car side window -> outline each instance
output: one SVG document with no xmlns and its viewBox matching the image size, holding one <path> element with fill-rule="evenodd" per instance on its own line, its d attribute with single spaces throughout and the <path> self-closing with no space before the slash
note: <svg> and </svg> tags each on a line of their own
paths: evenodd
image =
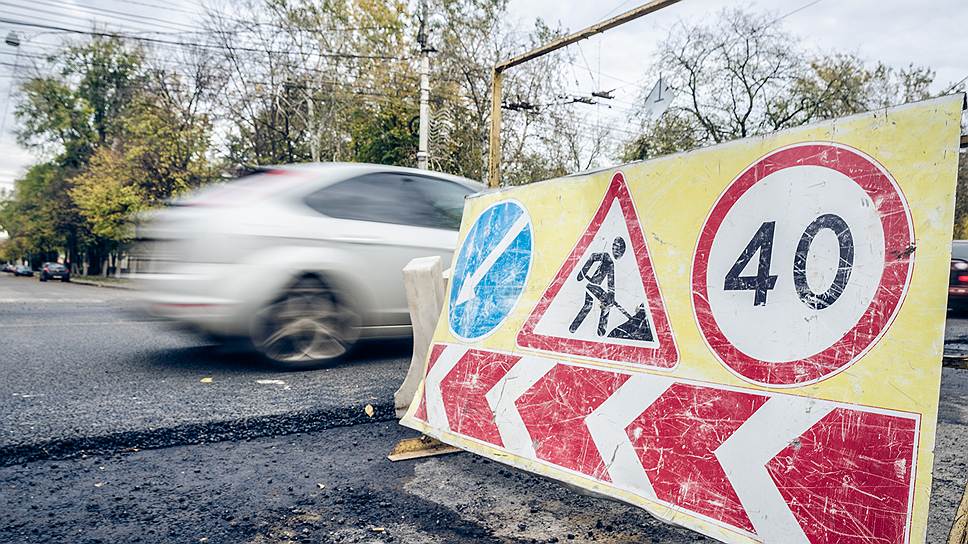
<svg viewBox="0 0 968 544">
<path fill-rule="evenodd" d="M 317 212 L 335 218 L 409 225 L 423 227 L 454 230 L 459 229 L 464 197 L 474 191 L 457 183 L 415 175 L 405 175 L 389 173 L 378 173 L 365 175 L 338 183 L 320 190 L 306 197 L 305 203 Z"/>
<path fill-rule="evenodd" d="M 397 177 L 384 174 L 370 174 L 340 182 L 322 189 L 308 196 L 305 200 L 307 205 L 320 213 L 334 218 L 365 221 L 372 221 L 401 224 L 409 224 L 410 220 L 406 208 L 400 204 L 405 201 L 402 181 Z"/>
</svg>

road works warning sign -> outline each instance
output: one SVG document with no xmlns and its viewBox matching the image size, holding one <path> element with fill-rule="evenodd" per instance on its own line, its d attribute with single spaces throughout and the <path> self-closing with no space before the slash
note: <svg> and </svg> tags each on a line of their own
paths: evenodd
<svg viewBox="0 0 968 544">
<path fill-rule="evenodd" d="M 621 172 L 613 175 L 601 205 L 583 234 L 518 334 L 518 345 L 558 353 L 565 353 L 578 357 L 625 363 L 635 362 L 661 368 L 675 367 L 678 356 L 649 255 L 648 248 L 628 187 Z"/>
<path fill-rule="evenodd" d="M 728 542 L 811 543 L 921 543 L 925 536 L 939 390 L 962 95 L 842 119 L 622 167 L 479 195 L 468 200 L 445 309 L 434 336 L 423 385 L 402 423 L 461 448 L 646 508 L 658 517 Z"/>
</svg>

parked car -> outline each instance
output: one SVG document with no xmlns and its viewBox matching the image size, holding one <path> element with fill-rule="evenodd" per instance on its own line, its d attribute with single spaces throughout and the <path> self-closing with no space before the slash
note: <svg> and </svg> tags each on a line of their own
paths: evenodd
<svg viewBox="0 0 968 544">
<path fill-rule="evenodd" d="M 135 275 L 148 312 L 220 340 L 241 339 L 277 365 L 289 368 L 316 368 L 344 355 L 360 337 L 394 337 L 412 334 L 401 270 L 413 257 L 440 256 L 448 263 L 455 248 L 465 197 L 484 188 L 481 184 L 467 179 L 423 170 L 360 164 L 318 164 L 274 167 L 169 203 L 168 207 L 145 218 L 136 231 L 139 242 L 134 252 L 148 272 Z"/>
<path fill-rule="evenodd" d="M 35 274 L 29 266 L 19 265 L 15 267 L 14 276 L 24 276 L 31 277 Z"/>
<path fill-rule="evenodd" d="M 968 310 L 968 240 L 955 240 L 952 245 L 952 251 L 949 280 L 948 297 L 948 307 L 953 310 L 960 311 Z"/>
<path fill-rule="evenodd" d="M 3 273 L 9 273 L 13 274 L 15 272 L 16 268 L 17 267 L 13 265 L 8 263 L 3 265 L 2 269 L 0 269 Z"/>
<path fill-rule="evenodd" d="M 63 282 L 70 282 L 70 272 L 64 264 L 47 262 L 42 265 L 39 278 L 41 282 L 45 282 L 50 279 L 59 279 Z"/>
</svg>

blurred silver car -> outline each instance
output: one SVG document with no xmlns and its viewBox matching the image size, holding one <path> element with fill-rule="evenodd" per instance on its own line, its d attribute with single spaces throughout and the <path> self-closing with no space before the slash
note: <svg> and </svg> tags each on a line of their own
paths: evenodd
<svg viewBox="0 0 968 544">
<path fill-rule="evenodd" d="M 144 218 L 137 228 L 137 278 L 147 313 L 173 320 L 185 327 L 219 339 L 243 338 L 271 361 L 289 368 L 314 368 L 343 356 L 360 337 L 394 337 L 412 334 L 401 270 L 413 257 L 440 256 L 448 262 L 455 247 L 465 196 L 483 189 L 483 185 L 467 179 L 427 171 L 363 164 L 315 164 L 274 167 L 198 192 Z"/>
</svg>

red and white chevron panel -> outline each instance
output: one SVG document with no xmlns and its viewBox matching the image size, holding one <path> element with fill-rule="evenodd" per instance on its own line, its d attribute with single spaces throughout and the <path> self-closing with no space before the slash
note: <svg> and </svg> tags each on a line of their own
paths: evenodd
<svg viewBox="0 0 968 544">
<path fill-rule="evenodd" d="M 453 433 L 528 460 L 556 467 L 690 514 L 752 539 L 772 543 L 905 543 L 908 539 L 920 418 L 916 415 L 776 393 L 725 387 L 657 375 L 619 371 L 534 356 L 471 349 L 464 346 L 437 344 L 432 349 L 423 396 L 413 416 L 426 423 L 429 433 Z"/>
</svg>

